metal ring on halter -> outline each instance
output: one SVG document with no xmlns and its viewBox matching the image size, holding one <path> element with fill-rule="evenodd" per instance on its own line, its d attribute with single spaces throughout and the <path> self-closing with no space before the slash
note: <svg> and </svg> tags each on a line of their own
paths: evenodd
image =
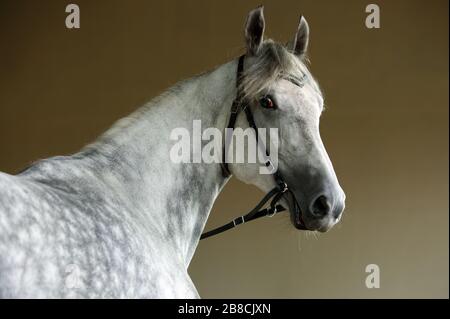
<svg viewBox="0 0 450 319">
<path fill-rule="evenodd" d="M 273 217 L 277 212 L 277 209 L 275 205 L 274 207 L 269 210 L 270 211 L 272 212 L 268 214 L 265 216 L 269 217 Z"/>
<path fill-rule="evenodd" d="M 283 187 L 282 188 L 281 193 L 285 193 L 288 189 L 287 183 L 283 181 L 283 182 L 279 184 Z"/>
</svg>

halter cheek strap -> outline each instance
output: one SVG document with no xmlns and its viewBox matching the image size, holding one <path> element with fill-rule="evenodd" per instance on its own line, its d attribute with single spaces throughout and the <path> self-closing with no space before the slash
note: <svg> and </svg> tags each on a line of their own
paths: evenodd
<svg viewBox="0 0 450 319">
<path fill-rule="evenodd" d="M 224 225 L 202 234 L 200 239 L 204 239 L 216 235 L 246 222 L 266 216 L 271 217 L 278 213 L 287 209 L 278 204 L 284 194 L 289 193 L 294 202 L 296 213 L 300 212 L 298 203 L 293 193 L 288 187 L 280 173 L 277 171 L 272 174 L 275 180 L 276 186 L 264 196 L 262 200 L 248 213 L 235 219 Z M 238 114 L 242 109 L 245 113 L 247 121 L 250 127 L 254 129 L 257 145 L 260 143 L 256 124 L 252 113 L 247 103 L 243 98 L 244 94 L 241 90 L 240 82 L 241 83 L 245 57 L 243 54 L 239 59 L 238 63 L 236 84 L 237 90 L 237 95 L 232 104 L 230 117 L 227 127 L 229 129 L 234 129 Z M 226 158 L 226 151 L 232 138 L 226 138 L 222 154 L 222 161 L 221 166 L 224 177 L 228 177 L 231 175 Z M 263 145 L 268 160 L 266 166 L 271 166 L 270 155 L 267 148 Z M 270 201 L 269 207 L 263 209 L 261 208 Z"/>
<path fill-rule="evenodd" d="M 238 114 L 243 106 L 242 102 L 243 98 L 243 92 L 241 92 L 241 83 L 244 64 L 244 55 L 242 55 L 238 61 L 237 73 L 236 82 L 237 93 L 236 97 L 233 101 L 231 109 L 230 116 L 228 123 L 227 128 L 232 130 L 234 129 Z M 222 153 L 222 160 L 221 164 L 223 176 L 228 177 L 232 175 L 229 169 L 227 159 L 226 157 L 229 146 L 229 142 L 232 140 L 226 136 Z M 243 108 L 247 109 L 246 107 Z"/>
</svg>

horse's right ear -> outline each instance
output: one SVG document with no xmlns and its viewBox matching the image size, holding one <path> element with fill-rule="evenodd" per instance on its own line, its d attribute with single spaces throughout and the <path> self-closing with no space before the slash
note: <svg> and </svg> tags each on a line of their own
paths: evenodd
<svg viewBox="0 0 450 319">
<path fill-rule="evenodd" d="M 246 23 L 245 28 L 245 37 L 247 48 L 247 53 L 250 55 L 256 55 L 260 48 L 263 41 L 263 37 L 265 26 L 265 22 L 263 12 L 263 6 L 261 6 L 249 12 Z"/>
</svg>

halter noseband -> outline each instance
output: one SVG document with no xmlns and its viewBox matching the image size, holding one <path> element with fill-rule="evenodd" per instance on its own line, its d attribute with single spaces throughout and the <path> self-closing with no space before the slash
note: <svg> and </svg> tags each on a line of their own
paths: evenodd
<svg viewBox="0 0 450 319">
<path fill-rule="evenodd" d="M 224 225 L 202 234 L 200 239 L 204 239 L 218 234 L 242 224 L 261 217 L 267 216 L 271 217 L 278 213 L 287 209 L 278 204 L 284 194 L 289 193 L 292 197 L 297 215 L 300 213 L 299 205 L 293 193 L 288 187 L 278 170 L 272 173 L 276 182 L 276 186 L 264 196 L 262 200 L 248 213 L 242 216 L 236 218 L 230 222 Z M 241 55 L 238 62 L 236 85 L 237 89 L 237 95 L 232 104 L 230 117 L 227 128 L 234 129 L 238 114 L 242 109 L 245 113 L 248 124 L 254 130 L 256 138 L 257 145 L 259 145 L 258 130 L 252 113 L 247 101 L 244 100 L 244 95 L 241 89 L 240 83 L 241 83 L 244 64 L 245 55 Z M 222 161 L 221 166 L 224 177 L 228 177 L 231 175 L 226 158 L 226 151 L 229 145 L 224 144 L 222 155 Z M 268 149 L 264 147 L 268 160 L 266 166 L 272 165 Z M 269 207 L 262 209 L 263 206 L 271 200 Z M 289 80 L 295 84 L 301 86 L 295 82 Z M 224 139 L 228 141 L 231 139 Z"/>
</svg>

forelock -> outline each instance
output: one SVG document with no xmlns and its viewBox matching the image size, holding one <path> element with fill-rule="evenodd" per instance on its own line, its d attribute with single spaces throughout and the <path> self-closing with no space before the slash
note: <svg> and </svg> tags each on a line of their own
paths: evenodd
<svg viewBox="0 0 450 319">
<path fill-rule="evenodd" d="M 322 95 L 318 86 L 307 67 L 297 56 L 287 50 L 284 46 L 269 39 L 264 41 L 253 61 L 243 72 L 239 90 L 244 93 L 244 98 L 250 101 L 257 99 L 263 94 L 268 91 L 274 82 L 282 78 L 293 78 L 303 82 L 300 84 L 308 84 L 321 95 Z"/>
</svg>

